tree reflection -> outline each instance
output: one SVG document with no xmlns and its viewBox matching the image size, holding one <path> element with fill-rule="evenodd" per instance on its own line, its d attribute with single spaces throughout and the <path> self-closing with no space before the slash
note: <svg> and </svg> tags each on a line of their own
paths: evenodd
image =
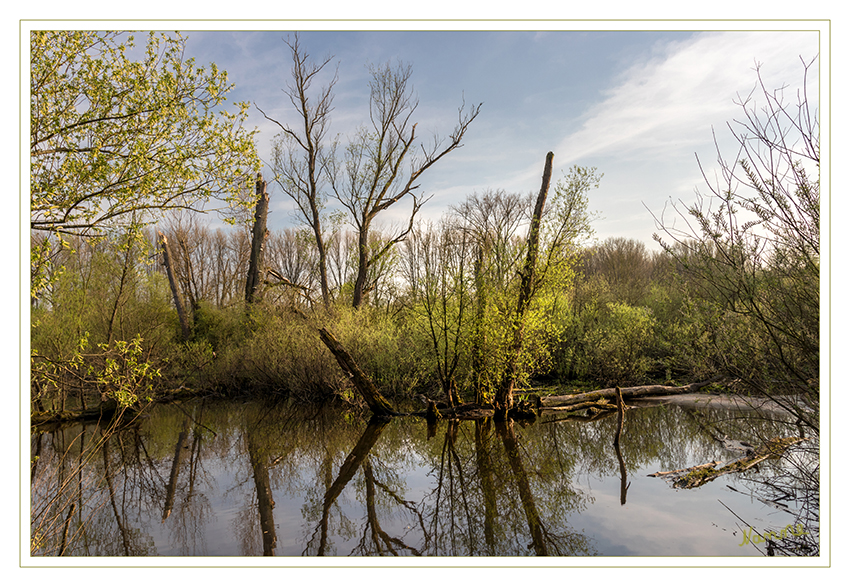
<svg viewBox="0 0 850 587">
<path fill-rule="evenodd" d="M 247 446 L 256 489 L 264 556 L 273 556 L 277 541 L 273 511 L 275 503 L 272 494 L 272 490 L 269 475 L 269 463 L 265 454 L 254 435 L 249 434 Z"/>
<path fill-rule="evenodd" d="M 484 541 L 486 549 L 483 554 L 490 556 L 496 555 L 495 529 L 497 521 L 497 499 L 493 465 L 490 455 L 491 450 L 490 443 L 492 436 L 489 432 L 490 419 L 475 421 L 475 447 L 476 465 L 481 493 L 481 500 L 483 507 L 483 527 Z"/>
<path fill-rule="evenodd" d="M 496 422 L 496 429 L 503 442 L 507 458 L 515 480 L 531 537 L 533 547 L 536 554 L 540 556 L 545 556 L 549 554 L 544 537 L 544 532 L 525 469 L 519 454 L 519 446 L 513 428 L 513 422 L 501 422 Z"/>
<path fill-rule="evenodd" d="M 382 528 L 376 508 L 376 490 L 380 489 L 398 505 L 411 511 L 419 518 L 420 526 L 424 531 L 424 523 L 421 516 L 415 508 L 383 483 L 376 480 L 372 464 L 370 459 L 366 459 L 363 465 L 366 494 L 367 523 L 364 528 L 362 540 L 353 554 L 368 555 L 380 555 L 388 553 L 397 556 L 405 551 L 417 556 L 421 556 L 421 552 L 416 548 L 407 544 L 400 538 L 391 536 Z"/>
<path fill-rule="evenodd" d="M 336 478 L 324 495 L 321 520 L 312 538 L 308 543 L 303 554 L 314 554 L 320 556 L 325 556 L 328 540 L 328 528 L 331 508 L 342 492 L 354 476 L 360 466 L 366 458 L 387 424 L 387 419 L 373 419 L 369 423 L 354 448 L 346 458 Z M 315 553 L 312 552 L 315 542 L 317 532 L 318 534 L 318 543 L 315 547 Z"/>
<path fill-rule="evenodd" d="M 540 419 L 535 423 L 441 420 L 430 430 L 416 418 L 364 421 L 355 415 L 329 409 L 307 412 L 289 404 L 197 402 L 153 408 L 149 417 L 121 427 L 88 424 L 33 431 L 31 464 L 33 553 L 37 555 L 114 556 L 240 554 L 244 555 L 471 556 L 581 556 L 597 554 L 592 538 L 572 526 L 597 493 L 581 483 L 582 477 L 618 479 L 620 504 L 625 504 L 630 481 L 646 466 L 676 467 L 736 456 L 723 447 L 730 438 L 754 443 L 789 429 L 782 419 L 742 417 L 740 412 L 657 407 L 629 410 L 619 443 L 611 444 L 619 428 L 615 417 Z M 769 461 L 735 481 L 735 487 L 806 531 L 786 540 L 753 544 L 765 554 L 814 554 L 818 552 L 818 446 L 815 439 L 779 462 Z M 740 530 L 781 531 L 738 512 Z"/>
</svg>

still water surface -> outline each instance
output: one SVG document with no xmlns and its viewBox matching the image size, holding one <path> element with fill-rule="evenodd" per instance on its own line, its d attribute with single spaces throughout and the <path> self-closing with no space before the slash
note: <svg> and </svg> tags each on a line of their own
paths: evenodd
<svg viewBox="0 0 850 587">
<path fill-rule="evenodd" d="M 153 407 L 130 425 L 112 432 L 94 424 L 35 431 L 32 436 L 31 502 L 33 554 L 75 556 L 494 556 L 717 556 L 814 555 L 818 554 L 817 452 L 805 443 L 745 473 L 726 475 L 695 489 L 675 489 L 668 480 L 647 475 L 718 460 L 724 463 L 743 456 L 722 441 L 732 439 L 758 446 L 764 438 L 802 435 L 800 430 L 775 417 L 750 412 L 665 405 L 628 410 L 618 451 L 613 445 L 617 417 L 579 420 L 547 415 L 530 424 L 499 425 L 489 421 L 441 421 L 435 428 L 414 417 L 373 423 L 357 415 L 327 408 L 312 411 L 265 403 L 200 400 Z M 772 531 L 776 537 L 769 546 L 762 538 Z"/>
</svg>

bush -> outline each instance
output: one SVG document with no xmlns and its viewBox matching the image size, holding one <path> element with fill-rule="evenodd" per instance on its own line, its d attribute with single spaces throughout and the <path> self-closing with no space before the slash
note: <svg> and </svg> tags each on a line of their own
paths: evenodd
<svg viewBox="0 0 850 587">
<path fill-rule="evenodd" d="M 607 303 L 598 327 L 589 333 L 588 338 L 592 356 L 593 374 L 601 380 L 609 381 L 619 385 L 644 382 L 651 365 L 649 354 L 654 343 L 654 334 L 656 323 L 649 309 L 644 307 L 633 307 L 621 302 Z"/>
</svg>

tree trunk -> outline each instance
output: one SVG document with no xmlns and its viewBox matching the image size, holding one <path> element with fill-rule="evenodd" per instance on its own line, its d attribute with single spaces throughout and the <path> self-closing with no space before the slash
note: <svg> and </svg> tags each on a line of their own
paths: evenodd
<svg viewBox="0 0 850 587">
<path fill-rule="evenodd" d="M 552 172 L 553 153 L 549 152 L 546 157 L 541 188 L 536 203 L 529 230 L 526 261 L 521 276 L 521 283 L 512 327 L 513 331 L 513 341 L 508 356 L 508 361 L 502 381 L 497 390 L 494 404 L 496 420 L 506 420 L 508 412 L 513 404 L 513 392 L 516 382 L 519 357 L 523 342 L 523 318 L 532 296 L 539 243 L 539 234 L 542 217 Z"/>
<path fill-rule="evenodd" d="M 251 304 L 261 299 L 261 293 L 260 289 L 263 273 L 264 241 L 267 233 L 266 228 L 269 204 L 269 195 L 266 189 L 266 183 L 262 178 L 262 174 L 257 173 L 256 192 L 259 197 L 255 212 L 255 219 L 252 236 L 252 242 L 248 273 L 246 283 L 246 303 Z"/>
<path fill-rule="evenodd" d="M 396 414 L 389 402 L 382 396 L 378 389 L 334 336 L 324 328 L 320 328 L 319 333 L 322 340 L 334 356 L 340 366 L 350 379 L 375 416 L 392 416 Z"/>
<path fill-rule="evenodd" d="M 358 308 L 361 306 L 368 273 L 368 266 L 369 262 L 368 251 L 368 220 L 364 220 L 358 235 L 358 269 L 352 297 L 352 308 Z"/>
<path fill-rule="evenodd" d="M 331 302 L 330 291 L 327 272 L 327 254 L 325 245 L 319 222 L 318 211 L 314 216 L 316 225 L 314 229 L 314 234 L 316 241 L 318 257 L 320 284 L 323 303 L 326 309 L 330 308 Z"/>
<path fill-rule="evenodd" d="M 485 404 L 485 395 L 484 382 L 482 381 L 483 365 L 482 348 L 484 344 L 484 321 L 486 304 L 483 265 L 484 254 L 483 247 L 479 245 L 474 266 L 474 281 L 476 293 L 476 309 L 473 342 L 471 353 L 472 370 L 474 379 L 474 402 L 479 405 Z"/>
<path fill-rule="evenodd" d="M 160 230 L 159 234 L 163 256 L 163 264 L 166 270 L 166 274 L 169 282 L 181 327 L 184 342 L 189 339 L 190 333 L 188 318 L 186 314 L 180 294 L 172 265 L 172 259 L 173 259 L 168 241 L 165 235 Z"/>
</svg>

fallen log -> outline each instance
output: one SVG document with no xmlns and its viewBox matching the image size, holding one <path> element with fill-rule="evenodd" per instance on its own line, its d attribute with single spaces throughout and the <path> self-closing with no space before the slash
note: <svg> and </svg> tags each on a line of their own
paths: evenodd
<svg viewBox="0 0 850 587">
<path fill-rule="evenodd" d="M 494 416 L 494 410 L 492 406 L 488 405 L 481 405 L 474 403 L 468 403 L 453 407 L 449 407 L 438 405 L 430 400 L 426 400 L 427 406 L 425 410 L 412 412 L 410 416 L 426 418 L 426 420 L 435 422 L 442 419 L 451 420 L 474 420 L 487 418 Z"/>
<path fill-rule="evenodd" d="M 550 412 L 564 411 L 565 412 L 576 412 L 589 409 L 594 410 L 609 411 L 613 411 L 617 410 L 617 406 L 608 402 L 607 398 L 603 398 L 596 401 L 588 401 L 577 404 L 558 406 L 541 406 L 541 409 Z"/>
<path fill-rule="evenodd" d="M 85 409 L 81 409 L 60 411 L 36 411 L 31 413 L 31 425 L 40 425 L 80 421 L 108 420 L 118 415 L 125 416 L 134 415 L 137 413 L 135 409 L 118 406 L 118 403 L 112 400 L 102 402 L 97 406 Z"/>
<path fill-rule="evenodd" d="M 712 379 L 683 386 L 650 385 L 620 388 L 623 400 L 639 397 L 671 395 L 693 393 L 721 379 L 721 377 L 716 377 Z M 570 395 L 541 397 L 541 409 L 548 409 L 559 406 L 572 406 L 587 403 L 596 403 L 601 400 L 616 401 L 617 395 L 617 388 L 607 388 L 589 392 Z"/>
<path fill-rule="evenodd" d="M 336 338 L 325 328 L 318 328 L 321 339 L 334 356 L 342 369 L 348 376 L 354 386 L 375 416 L 392 416 L 399 415 L 382 395 L 377 388 Z"/>
</svg>

